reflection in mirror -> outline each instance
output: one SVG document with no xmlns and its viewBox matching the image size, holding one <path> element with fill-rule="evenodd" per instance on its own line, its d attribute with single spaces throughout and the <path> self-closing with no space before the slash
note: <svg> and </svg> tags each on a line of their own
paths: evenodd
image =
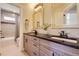
<svg viewBox="0 0 79 59">
<path fill-rule="evenodd" d="M 43 25 L 43 6 L 40 2 L 40 4 L 36 5 L 34 9 L 33 18 L 33 29 L 40 29 Z"/>
<path fill-rule="evenodd" d="M 75 5 L 77 4 L 73 5 L 73 7 L 67 11 L 64 15 L 64 25 L 67 27 L 73 27 L 77 25 L 77 5 Z"/>
</svg>

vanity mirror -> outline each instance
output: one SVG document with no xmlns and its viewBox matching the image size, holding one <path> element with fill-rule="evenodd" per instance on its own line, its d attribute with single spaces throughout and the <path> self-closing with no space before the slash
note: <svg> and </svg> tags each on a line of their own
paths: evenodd
<svg viewBox="0 0 79 59">
<path fill-rule="evenodd" d="M 41 4 L 41 3 L 37 5 L 36 5 L 34 9 L 33 18 L 33 22 L 34 26 L 33 24 L 33 29 L 41 29 L 41 28 L 46 30 L 46 29 L 51 26 L 52 21 L 51 22 L 52 18 L 52 15 L 51 10 L 52 12 L 51 8 L 51 4 L 49 3 L 45 3 Z M 50 25 L 50 26 L 49 26 L 49 25 Z"/>
<path fill-rule="evenodd" d="M 78 28 L 79 26 L 78 25 L 78 21 L 77 14 L 78 16 L 77 11 L 77 4 L 72 4 L 72 6 L 68 7 L 65 11 L 63 16 L 64 18 L 64 28 Z"/>
<path fill-rule="evenodd" d="M 52 2 L 51 6 L 52 10 L 51 14 L 52 12 L 52 25 L 51 23 L 53 29 L 54 28 L 78 28 L 79 27 L 78 24 L 79 26 L 78 21 L 79 23 L 78 16 L 78 7 L 77 3 L 55 3 L 53 4 Z M 51 16 L 50 15 L 50 17 L 51 17 Z"/>
<path fill-rule="evenodd" d="M 44 27 L 44 24 L 46 24 L 50 25 L 51 28 L 78 28 L 79 27 L 78 24 L 79 26 L 78 21 L 79 23 L 78 16 L 78 6 L 76 2 L 76 4 L 74 3 L 53 3 L 49 4 L 51 3 L 47 3 L 41 4 L 41 3 L 37 5 L 36 5 L 34 9 L 33 18 L 33 29 L 39 29 Z"/>
<path fill-rule="evenodd" d="M 41 4 L 37 4 L 34 9 L 33 18 L 33 29 L 38 29 L 42 27 L 43 25 L 43 4 L 39 3 Z"/>
</svg>

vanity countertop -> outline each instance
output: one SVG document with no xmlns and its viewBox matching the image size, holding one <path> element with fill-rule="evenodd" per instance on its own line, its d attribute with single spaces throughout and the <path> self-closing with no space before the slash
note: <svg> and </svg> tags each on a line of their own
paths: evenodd
<svg viewBox="0 0 79 59">
<path fill-rule="evenodd" d="M 35 33 L 30 33 L 32 32 L 28 33 L 23 33 L 26 35 L 27 35 L 39 38 L 53 42 L 54 42 L 65 45 L 75 48 L 79 49 L 79 38 L 74 38 L 71 40 L 76 40 L 77 42 L 78 43 L 73 43 L 67 42 L 60 40 L 58 40 L 50 38 L 51 37 L 56 36 L 54 35 L 41 34 L 40 33 L 36 35 L 33 34 Z"/>
</svg>

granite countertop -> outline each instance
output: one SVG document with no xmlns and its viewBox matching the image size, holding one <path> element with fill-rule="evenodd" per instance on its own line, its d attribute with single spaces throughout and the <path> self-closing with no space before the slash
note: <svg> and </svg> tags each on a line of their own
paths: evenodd
<svg viewBox="0 0 79 59">
<path fill-rule="evenodd" d="M 78 43 L 79 39 L 79 38 L 70 38 L 73 40 L 77 40 L 77 43 L 72 43 L 59 40 L 56 40 L 49 37 L 52 37 L 56 35 L 52 35 L 40 34 L 34 35 L 36 34 L 29 32 L 31 33 L 25 33 L 23 34 L 27 35 L 39 38 L 53 42 L 54 42 L 65 45 L 75 48 L 79 49 L 79 41 Z M 58 36 L 57 35 L 57 37 L 58 37 Z"/>
</svg>

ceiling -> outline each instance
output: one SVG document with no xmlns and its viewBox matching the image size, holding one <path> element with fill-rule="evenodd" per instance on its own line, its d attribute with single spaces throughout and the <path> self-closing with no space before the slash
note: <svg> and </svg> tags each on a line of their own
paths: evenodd
<svg viewBox="0 0 79 59">
<path fill-rule="evenodd" d="M 69 4 L 70 3 L 53 3 L 52 6 L 54 8 L 58 8 L 63 7 Z"/>
</svg>

